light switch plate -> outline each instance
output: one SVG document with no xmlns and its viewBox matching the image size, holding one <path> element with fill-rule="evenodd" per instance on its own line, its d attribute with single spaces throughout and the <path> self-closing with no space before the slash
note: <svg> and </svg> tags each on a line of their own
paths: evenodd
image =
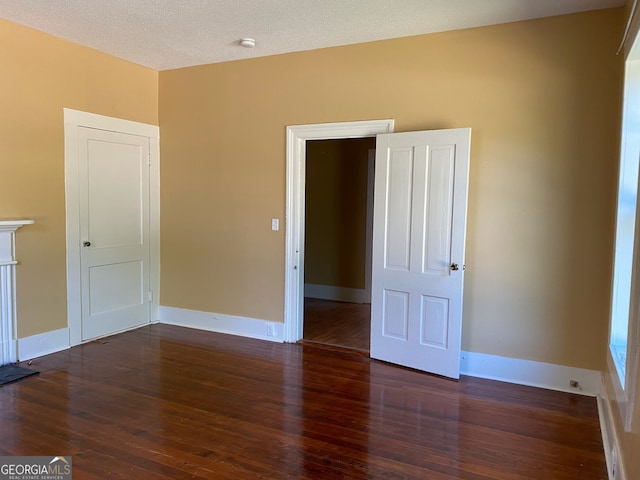
<svg viewBox="0 0 640 480">
<path fill-rule="evenodd" d="M 272 231 L 278 231 L 279 229 L 279 219 L 277 218 L 273 218 L 271 222 L 271 227 Z"/>
</svg>

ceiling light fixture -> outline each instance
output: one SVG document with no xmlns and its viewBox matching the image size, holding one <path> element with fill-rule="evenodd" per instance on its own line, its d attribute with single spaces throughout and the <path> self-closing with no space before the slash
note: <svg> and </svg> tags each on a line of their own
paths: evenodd
<svg viewBox="0 0 640 480">
<path fill-rule="evenodd" d="M 256 43 L 255 39 L 251 38 L 242 38 L 239 42 L 240 46 L 247 48 L 251 48 L 255 47 Z"/>
</svg>

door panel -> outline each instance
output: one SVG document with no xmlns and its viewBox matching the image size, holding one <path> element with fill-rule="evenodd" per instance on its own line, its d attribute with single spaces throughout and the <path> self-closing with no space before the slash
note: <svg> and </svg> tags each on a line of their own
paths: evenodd
<svg viewBox="0 0 640 480">
<path fill-rule="evenodd" d="M 461 332 L 464 252 L 469 162 L 470 129 L 448 130 L 379 135 L 376 152 L 376 184 L 374 208 L 371 357 L 458 379 Z M 459 265 L 457 269 L 452 268 L 452 263 Z"/>
<path fill-rule="evenodd" d="M 403 340 L 407 340 L 408 326 L 409 328 L 408 305 L 409 298 L 408 293 L 388 290 L 384 290 L 384 323 L 383 330 L 385 336 Z"/>
<path fill-rule="evenodd" d="M 424 272 L 430 271 L 443 273 L 448 272 L 451 261 L 451 248 L 452 196 L 454 172 L 454 150 L 449 145 L 448 148 L 432 149 L 429 165 L 430 170 L 425 180 L 427 187 L 427 193 L 425 197 L 427 204 L 425 210 L 428 221 L 424 255 Z"/>
<path fill-rule="evenodd" d="M 147 295 L 149 288 L 149 138 L 88 128 L 79 128 L 80 231 L 83 247 L 81 251 L 82 327 L 82 341 L 128 329 L 149 322 L 149 307 Z"/>
<path fill-rule="evenodd" d="M 117 310 L 136 306 L 144 303 L 143 290 L 144 286 L 144 266 L 142 261 L 134 261 L 120 263 L 100 265 L 89 268 L 89 311 L 92 316 Z"/>
<path fill-rule="evenodd" d="M 113 138 L 120 135 L 110 132 L 101 132 L 99 136 L 112 138 L 87 138 L 87 157 L 90 162 L 87 169 L 87 180 L 88 236 L 91 240 L 94 248 L 109 248 L 127 246 L 140 246 L 143 242 L 142 222 L 144 218 L 142 210 L 145 205 L 142 197 L 146 190 L 143 185 L 146 166 L 144 155 L 144 145 L 124 143 L 122 141 L 132 141 L 128 138 L 120 139 Z M 146 138 L 138 138 L 144 142 Z"/>
<path fill-rule="evenodd" d="M 410 215 L 412 198 L 413 152 L 408 149 L 401 149 L 391 152 L 392 158 L 388 165 L 388 185 L 387 202 L 388 214 L 386 218 L 386 229 L 385 233 L 386 243 L 386 268 L 401 271 L 409 271 L 411 236 L 411 220 Z"/>
<path fill-rule="evenodd" d="M 447 339 L 449 311 L 449 300 L 445 298 L 441 298 L 423 295 L 422 297 L 421 320 L 422 343 L 432 347 L 447 348 Z"/>
</svg>

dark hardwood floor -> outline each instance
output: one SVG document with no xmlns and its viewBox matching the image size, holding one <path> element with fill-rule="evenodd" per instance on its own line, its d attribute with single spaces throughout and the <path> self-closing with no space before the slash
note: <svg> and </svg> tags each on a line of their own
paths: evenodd
<svg viewBox="0 0 640 480">
<path fill-rule="evenodd" d="M 368 353 L 370 349 L 370 327 L 371 305 L 331 301 L 309 298 L 304 299 L 304 328 L 303 337 L 305 341 L 331 345 L 354 349 Z"/>
<path fill-rule="evenodd" d="M 41 374 L 0 388 L 0 455 L 73 455 L 73 479 L 337 479 L 598 480 L 607 478 L 595 399 L 586 397 L 466 377 L 457 382 L 378 362 L 364 355 L 310 345 L 280 344 L 165 325 L 152 325 L 37 359 L 32 364 Z"/>
</svg>

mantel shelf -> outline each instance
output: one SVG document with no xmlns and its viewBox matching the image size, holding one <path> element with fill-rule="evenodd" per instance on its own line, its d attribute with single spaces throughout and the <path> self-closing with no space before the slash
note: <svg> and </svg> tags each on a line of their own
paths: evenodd
<svg viewBox="0 0 640 480">
<path fill-rule="evenodd" d="M 20 220 L 0 220 L 0 231 L 14 231 L 23 226 L 33 224 L 34 220 L 22 219 Z"/>
</svg>

